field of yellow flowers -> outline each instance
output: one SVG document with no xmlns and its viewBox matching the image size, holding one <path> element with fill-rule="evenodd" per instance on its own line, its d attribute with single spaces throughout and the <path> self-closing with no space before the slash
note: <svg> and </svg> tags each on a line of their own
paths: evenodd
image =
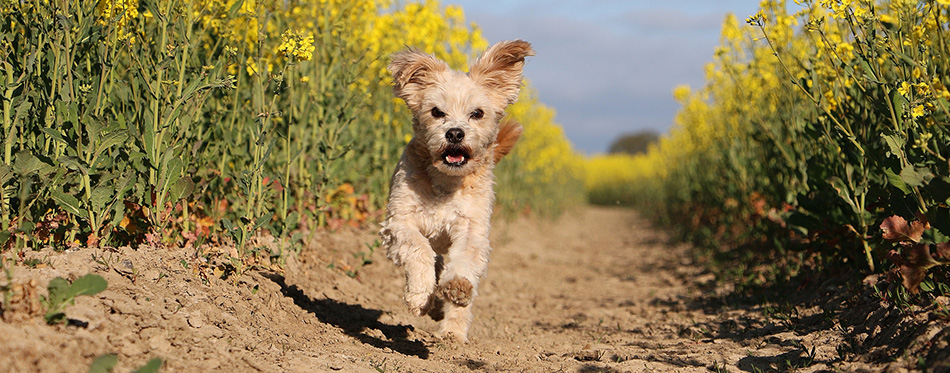
<svg viewBox="0 0 950 373">
<path fill-rule="evenodd" d="M 682 231 L 685 237 L 712 247 L 741 243 L 756 249 L 742 255 L 752 258 L 799 258 L 798 262 L 841 264 L 872 271 L 892 268 L 912 294 L 921 289 L 941 296 L 950 290 L 945 264 L 950 263 L 950 163 L 950 133 L 947 126 L 950 119 L 950 31 L 950 1 L 916 1 L 798 0 L 794 2 L 763 0 L 758 13 L 743 20 L 728 16 L 723 23 L 721 45 L 706 68 L 706 85 L 700 89 L 676 88 L 673 95 L 682 105 L 671 132 L 642 156 L 593 158 L 586 181 L 593 200 L 600 202 L 623 201 L 655 211 L 660 222 L 687 222 Z"/>
<path fill-rule="evenodd" d="M 0 1 L 0 77 L 2 81 L 2 159 L 0 165 L 0 246 L 1 251 L 89 245 L 160 244 L 200 248 L 207 244 L 233 244 L 244 264 L 267 264 L 298 248 L 303 233 L 314 227 L 352 225 L 375 221 L 386 201 L 390 174 L 411 134 L 409 111 L 393 97 L 386 67 L 390 53 L 414 45 L 445 60 L 459 69 L 488 46 L 476 25 L 467 23 L 462 9 L 429 0 L 420 2 L 321 0 L 287 1 L 265 0 L 73 0 Z M 522 102 L 511 108 L 511 115 L 526 127 L 523 143 L 498 171 L 503 180 L 498 202 L 506 211 L 561 211 L 567 202 L 582 199 L 581 162 L 554 121 L 553 114 L 527 87 Z M 278 238 L 276 247 L 259 244 L 267 235 Z"/>
</svg>

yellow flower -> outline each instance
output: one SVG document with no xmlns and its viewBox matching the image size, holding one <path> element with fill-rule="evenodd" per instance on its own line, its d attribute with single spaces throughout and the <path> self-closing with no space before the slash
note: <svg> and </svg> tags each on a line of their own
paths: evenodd
<svg viewBox="0 0 950 373">
<path fill-rule="evenodd" d="M 687 85 L 680 85 L 675 87 L 673 91 L 673 96 L 676 101 L 681 102 L 685 102 L 689 97 L 691 93 L 691 88 Z"/>
<path fill-rule="evenodd" d="M 890 28 L 897 27 L 899 24 L 898 20 L 892 16 L 888 14 L 881 14 L 879 17 L 880 22 L 885 26 Z M 950 0 L 944 0 L 946 1 L 950 1 Z"/>
<path fill-rule="evenodd" d="M 138 0 L 104 0 L 99 2 L 96 8 L 99 16 L 98 23 L 104 26 L 114 26 L 119 40 L 123 40 L 132 38 L 132 34 L 127 28 L 128 23 L 138 17 Z"/>
<path fill-rule="evenodd" d="M 902 82 L 898 88 L 898 93 L 905 97 L 905 98 L 908 97 L 912 87 L 909 83 L 905 81 L 906 82 Z"/>
<path fill-rule="evenodd" d="M 314 44 L 313 46 L 314 40 L 312 33 L 305 36 L 300 32 L 296 31 L 288 30 L 281 35 L 282 41 L 277 50 L 284 56 L 292 56 L 304 61 L 310 60 L 315 49 Z"/>
<path fill-rule="evenodd" d="M 253 76 L 258 70 L 256 62 L 252 59 L 253 58 L 248 57 L 246 63 L 246 69 L 247 73 L 249 76 Z"/>
</svg>

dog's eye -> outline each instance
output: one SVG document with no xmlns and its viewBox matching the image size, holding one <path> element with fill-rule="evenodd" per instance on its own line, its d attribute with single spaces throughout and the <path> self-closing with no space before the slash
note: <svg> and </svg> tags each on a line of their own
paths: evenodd
<svg viewBox="0 0 950 373">
<path fill-rule="evenodd" d="M 446 116 L 446 114 L 437 107 L 433 107 L 431 110 L 431 115 L 435 118 L 441 118 Z"/>
<path fill-rule="evenodd" d="M 483 110 L 481 109 L 476 109 L 470 114 L 470 118 L 473 119 L 478 120 L 483 118 L 484 114 Z"/>
</svg>

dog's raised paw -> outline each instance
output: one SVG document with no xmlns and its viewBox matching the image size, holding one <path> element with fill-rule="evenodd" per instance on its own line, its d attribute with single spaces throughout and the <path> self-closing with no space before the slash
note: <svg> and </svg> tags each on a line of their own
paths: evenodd
<svg viewBox="0 0 950 373">
<path fill-rule="evenodd" d="M 461 278 L 453 278 L 440 287 L 439 292 L 442 298 L 458 306 L 463 307 L 468 306 L 471 302 L 474 290 L 473 285 L 467 279 Z"/>
</svg>

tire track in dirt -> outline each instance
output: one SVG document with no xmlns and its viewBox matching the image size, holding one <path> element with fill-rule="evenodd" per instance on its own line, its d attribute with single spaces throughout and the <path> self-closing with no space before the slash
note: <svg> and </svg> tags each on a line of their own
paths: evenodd
<svg viewBox="0 0 950 373">
<path fill-rule="evenodd" d="M 432 320 L 410 316 L 402 301 L 403 274 L 378 251 L 369 256 L 375 263 L 361 268 L 353 279 L 338 269 L 353 264 L 354 254 L 367 252 L 365 244 L 376 240 L 374 231 L 320 232 L 299 257 L 289 259 L 283 274 L 255 270 L 228 280 L 199 281 L 187 261 L 196 259 L 186 250 L 149 248 L 83 249 L 65 253 L 31 252 L 28 257 L 46 258 L 49 265 L 39 269 L 16 268 L 13 282 L 42 295 L 50 278 L 61 276 L 75 278 L 86 273 L 99 273 L 109 281 L 109 289 L 97 296 L 81 298 L 65 312 L 76 321 L 70 325 L 46 326 L 35 309 L 15 306 L 0 323 L 0 368 L 9 371 L 84 371 L 95 357 L 110 352 L 119 355 L 118 371 L 131 371 L 153 357 L 166 358 L 165 371 L 367 371 L 371 372 L 520 371 L 692 371 L 819 370 L 831 368 L 854 371 L 881 367 L 840 361 L 844 331 L 822 321 L 821 308 L 796 307 L 794 320 L 812 320 L 800 326 L 763 306 L 722 305 L 723 297 L 714 294 L 713 277 L 692 261 L 689 245 L 668 243 L 668 237 L 629 209 L 582 207 L 555 221 L 521 219 L 510 223 L 497 222 L 493 233 L 493 257 L 474 303 L 475 319 L 467 346 L 443 342 L 432 334 L 438 327 Z M 116 263 L 136 270 L 136 277 L 100 264 L 105 256 L 120 258 Z"/>
</svg>

